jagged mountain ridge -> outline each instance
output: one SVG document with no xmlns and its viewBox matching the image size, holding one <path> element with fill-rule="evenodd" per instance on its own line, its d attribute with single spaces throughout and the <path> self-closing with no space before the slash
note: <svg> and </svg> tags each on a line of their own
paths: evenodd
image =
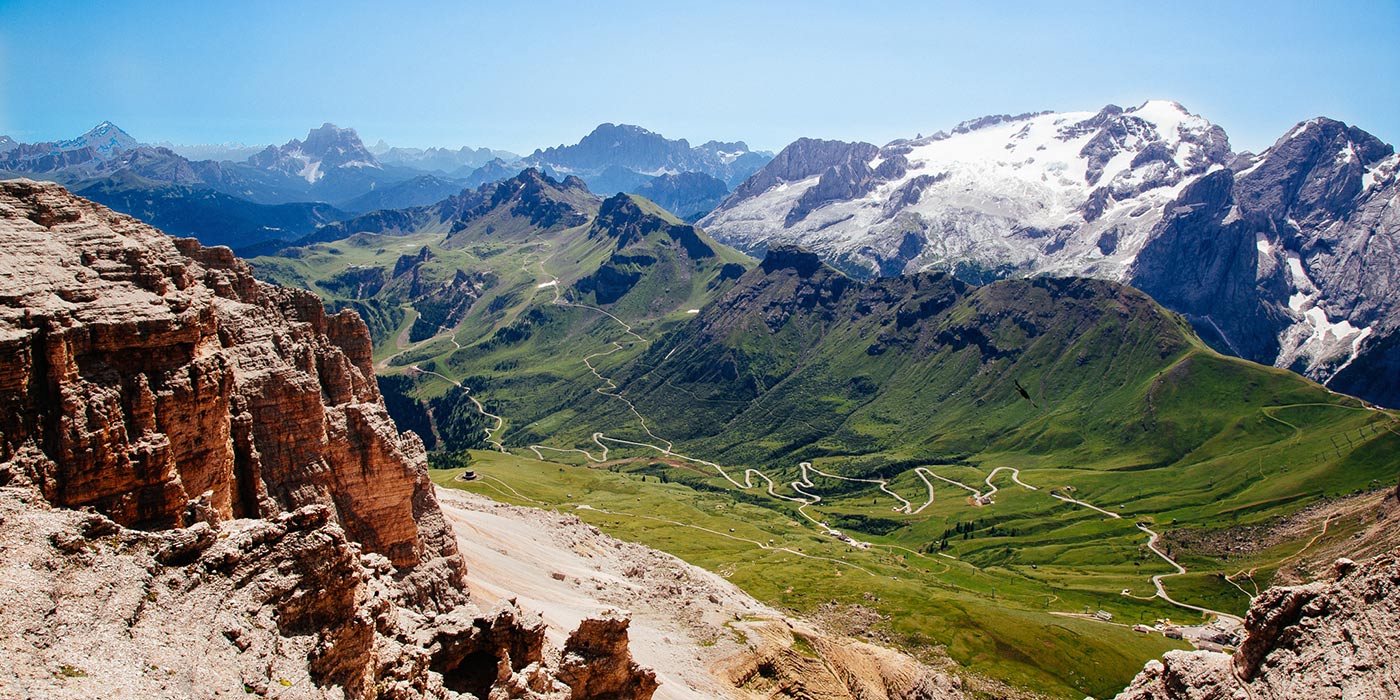
<svg viewBox="0 0 1400 700">
<path fill-rule="evenodd" d="M 523 159 L 509 152 L 486 149 L 406 149 L 377 145 L 385 160 L 364 145 L 355 131 L 328 123 L 282 145 L 263 147 L 239 161 L 189 159 L 169 145 L 143 145 L 108 121 L 79 138 L 40 144 L 0 143 L 0 174 L 41 178 L 93 192 L 124 191 L 125 196 L 105 200 L 116 207 L 139 201 L 136 175 L 160 189 L 141 208 L 125 212 L 149 218 L 153 224 L 184 233 L 187 218 L 209 211 L 217 193 L 264 205 L 327 203 L 352 214 L 430 205 L 466 189 L 513 177 L 532 166 L 561 180 L 576 169 L 599 192 L 632 191 L 647 190 L 679 216 L 693 218 L 708 211 L 728 190 L 710 175 L 675 168 L 694 168 L 737 182 L 768 160 L 769 154 L 751 153 L 744 144 L 711 142 L 692 149 L 684 140 L 672 141 L 637 127 L 619 127 L 618 147 L 601 147 L 597 130 L 577 146 L 561 146 L 547 152 L 573 165 L 556 168 L 544 158 Z M 286 230 L 273 216 L 263 225 L 221 226 L 214 222 L 193 234 L 242 249 L 273 239 L 295 240 L 306 232 Z M 234 147 L 182 148 L 190 154 L 227 155 L 242 152 Z M 242 220 L 260 210 L 230 202 L 231 216 Z M 587 161 L 597 167 L 575 167 Z M 190 189 L 173 191 L 167 184 Z"/>
<path fill-rule="evenodd" d="M 724 464 L 765 464 L 781 469 L 818 456 L 879 465 L 882 454 L 931 461 L 993 449 L 1012 451 L 1084 450 L 1084 462 L 1102 458 L 1103 449 L 1144 469 L 1174 469 L 1190 452 L 1262 405 L 1323 401 L 1330 394 L 1304 379 L 1209 351 L 1184 320 L 1132 287 L 1088 278 L 1011 279 L 976 287 L 937 271 L 859 282 L 824 264 L 814 252 L 780 245 L 686 325 L 663 337 L 610 376 L 657 434 Z M 631 407 L 580 394 L 572 406 L 593 416 L 595 429 L 631 430 Z M 1213 396 L 1210 410 L 1195 406 L 1197 393 Z M 1231 397 L 1225 386 L 1251 387 Z"/>
<path fill-rule="evenodd" d="M 153 180 L 211 190 L 265 204 L 317 201 L 335 203 L 344 201 L 384 185 L 409 180 L 423 172 L 404 168 L 386 168 L 366 149 L 353 129 L 341 129 L 329 124 L 309 131 L 305 140 L 294 139 L 281 146 L 269 146 L 242 161 L 191 160 L 166 147 L 141 144 L 114 125 L 105 122 L 83 136 L 69 141 L 39 144 L 21 144 L 0 155 L 0 172 L 36 177 L 71 185 L 130 171 Z"/>
<path fill-rule="evenodd" d="M 685 173 L 661 175 L 643 183 L 632 192 L 654 202 L 683 219 L 693 220 L 715 208 L 729 193 L 723 181 L 700 172 L 683 172 Z"/>
<path fill-rule="evenodd" d="M 1400 400 L 1400 385 L 1381 368 L 1396 361 L 1393 336 L 1400 327 L 1400 292 L 1393 273 L 1400 258 L 1400 214 L 1397 210 L 1396 157 L 1393 148 L 1361 130 L 1326 118 L 1301 123 L 1261 155 L 1239 157 L 1230 170 L 1214 173 L 1186 189 L 1140 253 L 1130 273 L 1130 281 L 1192 319 L 1205 337 L 1215 336 L 1217 346 L 1256 361 L 1293 369 L 1339 390 L 1392 406 Z"/>
<path fill-rule="evenodd" d="M 138 146 L 138 142 L 121 128 L 108 121 L 104 121 L 82 135 L 72 139 L 32 144 L 21 144 L 6 136 L 0 138 L 0 170 L 15 172 L 38 172 L 76 165 L 84 165 L 106 160 Z"/>
<path fill-rule="evenodd" d="M 295 243 L 299 245 L 338 240 L 359 233 L 387 234 L 392 235 L 423 231 L 444 231 L 455 235 L 469 229 L 478 234 L 489 225 L 493 234 L 501 224 L 513 232 L 534 227 L 577 226 L 596 213 L 598 199 L 579 178 L 573 177 L 556 180 L 535 168 L 527 168 L 510 177 L 486 183 L 473 190 L 467 189 L 430 205 L 377 211 L 323 226 L 313 234 Z M 477 224 L 488 217 L 490 222 Z"/>
<path fill-rule="evenodd" d="M 743 141 L 730 143 L 711 141 L 692 147 L 686 139 L 671 139 L 634 125 L 605 123 L 600 125 L 574 145 L 563 145 L 537 150 L 524 160 L 530 164 L 551 166 L 563 174 L 577 174 L 586 181 L 600 175 L 610 167 L 622 168 L 640 175 L 654 176 L 684 172 L 702 172 L 726 182 L 730 187 L 742 181 L 772 158 L 771 154 L 751 151 Z"/>
<path fill-rule="evenodd" d="M 519 160 L 520 156 L 511 152 L 486 148 L 472 148 L 464 146 L 458 149 L 435 147 L 425 148 L 393 147 L 381 140 L 369 149 L 383 165 L 396 165 L 449 175 L 462 171 L 469 172 L 484 165 L 494 159 L 513 161 Z"/>
<path fill-rule="evenodd" d="M 1392 273 L 1398 259 L 1394 149 L 1357 128 L 1322 118 L 1299 124 L 1262 155 L 1232 154 L 1223 130 L 1173 103 L 1156 101 L 1126 111 L 1111 105 L 1097 113 L 1045 113 L 983 118 L 926 138 L 875 146 L 805 139 L 795 142 L 700 222 L 720 240 L 752 252 L 783 241 L 802 242 L 844 270 L 859 275 L 889 275 L 930 268 L 946 269 L 974 282 L 1019 275 L 1085 275 L 1139 285 L 1169 307 L 1189 315 L 1200 333 L 1220 350 L 1304 373 L 1314 379 L 1387 405 L 1400 403 L 1400 389 L 1381 368 L 1400 366 L 1396 353 Z"/>
<path fill-rule="evenodd" d="M 1125 287 L 1089 279 L 1010 280 L 975 288 L 945 273 L 932 272 L 860 283 L 825 265 L 814 252 L 782 245 L 769 251 L 761 264 L 744 275 L 727 294 L 699 311 L 694 321 L 651 347 L 614 378 L 659 433 L 686 444 L 705 446 L 707 453 L 728 463 L 755 463 L 788 466 L 813 455 L 898 452 L 913 444 L 932 455 L 967 450 L 992 438 L 1033 446 L 1036 432 L 1057 433 L 1053 420 L 1034 420 L 1037 411 L 1012 388 L 1013 378 L 1036 382 L 1039 402 L 1087 403 L 1096 407 L 1071 419 L 1076 425 L 1090 422 L 1113 401 L 1077 397 L 1121 391 L 1103 387 L 1132 387 L 1190 347 L 1189 332 L 1144 295 Z M 1153 441 L 1134 437 L 1132 448 L 1151 460 L 1169 460 L 1169 448 L 1151 458 Z M 1098 365 L 1093 386 L 1083 385 L 1084 365 Z M 617 412 L 605 402 L 590 401 L 592 409 Z M 788 418 L 773 424 L 774 410 Z"/>
<path fill-rule="evenodd" d="M 574 176 L 561 182 L 530 168 L 516 177 L 466 192 L 436 205 L 408 210 L 376 212 L 327 227 L 298 245 L 252 260 L 262 278 L 316 291 L 332 308 L 354 308 L 368 320 L 375 340 L 383 347 L 400 349 L 383 362 L 380 372 L 398 374 L 384 383 L 395 391 L 396 418 L 438 438 L 436 444 L 446 449 L 484 446 L 480 413 L 460 390 L 414 368 L 468 376 L 474 392 L 511 384 L 517 389 L 501 397 L 515 416 L 547 417 L 556 389 L 577 384 L 588 370 L 576 361 L 557 368 L 547 358 L 570 357 L 581 347 L 591 347 L 610 320 L 592 306 L 642 325 L 679 323 L 731 285 L 753 262 L 639 196 L 620 194 L 602 200 Z"/>
<path fill-rule="evenodd" d="M 279 147 L 269 146 L 261 152 L 250 157 L 247 162 L 253 166 L 303 178 L 310 184 L 314 184 L 326 176 L 333 169 L 346 168 L 382 169 L 382 165 L 363 144 L 354 129 L 343 129 L 326 122 L 321 127 L 310 130 L 305 140 L 294 139 Z"/>
<path fill-rule="evenodd" d="M 921 139 L 896 141 L 885 146 L 809 140 L 795 142 L 700 223 L 729 244 L 752 250 L 780 242 L 798 243 L 818 252 L 852 274 L 893 274 L 932 267 L 952 269 L 959 263 L 984 269 L 1049 274 L 1093 274 L 1120 279 L 1147 231 L 1183 185 L 1211 168 L 1225 166 L 1231 154 L 1223 131 L 1171 102 L 1152 102 L 1128 111 L 1111 105 L 1096 113 L 1043 113 L 982 118 Z"/>
</svg>

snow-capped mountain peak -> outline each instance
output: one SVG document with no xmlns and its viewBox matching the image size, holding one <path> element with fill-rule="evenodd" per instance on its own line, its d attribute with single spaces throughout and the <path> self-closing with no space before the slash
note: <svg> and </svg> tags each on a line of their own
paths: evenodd
<svg viewBox="0 0 1400 700">
<path fill-rule="evenodd" d="M 328 122 L 317 128 L 311 129 L 304 141 L 294 139 L 280 147 L 271 146 L 249 158 L 249 164 L 302 178 L 313 184 L 322 179 L 328 172 L 337 168 L 360 168 L 383 169 L 374 155 L 366 148 L 353 128 L 340 128 Z"/>
<path fill-rule="evenodd" d="M 1068 275 L 1098 277 L 1131 283 L 1190 319 L 1202 336 L 1223 351 L 1297 371 L 1340 390 L 1394 405 L 1400 402 L 1400 368 L 1400 262 L 1397 178 L 1400 162 L 1393 147 L 1358 128 L 1321 117 L 1298 124 L 1262 154 L 1232 154 L 1224 131 L 1173 101 L 1155 100 L 1127 109 L 1111 105 L 1097 111 L 985 116 L 928 137 L 894 141 L 884 147 L 799 138 L 699 223 L 717 239 L 751 251 L 797 242 L 856 275 L 890 275 L 930 268 L 945 269 L 973 282 L 1014 275 Z"/>
<path fill-rule="evenodd" d="M 716 236 L 741 248 L 756 249 L 774 242 L 793 242 L 818 250 L 856 274 L 885 274 L 928 267 L 970 265 L 996 272 L 1088 272 L 1121 280 L 1146 232 L 1184 183 L 1214 167 L 1224 167 L 1232 155 L 1223 131 L 1171 101 L 1151 101 L 1127 110 L 1111 105 L 1097 112 L 1035 113 L 981 117 L 928 137 L 896 141 L 884 147 L 838 148 L 803 144 L 803 150 L 827 155 L 799 155 L 785 152 L 701 223 Z M 794 158 L 809 161 L 792 168 Z"/>
<path fill-rule="evenodd" d="M 58 142 L 54 146 L 55 151 L 71 151 L 91 147 L 99 160 L 106 160 L 137 147 L 141 144 L 133 137 L 110 121 L 104 121 L 77 138 Z"/>
</svg>

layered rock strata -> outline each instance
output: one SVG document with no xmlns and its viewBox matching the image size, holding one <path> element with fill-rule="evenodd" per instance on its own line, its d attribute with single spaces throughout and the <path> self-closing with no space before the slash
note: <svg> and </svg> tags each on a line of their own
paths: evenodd
<svg viewBox="0 0 1400 700">
<path fill-rule="evenodd" d="M 230 250 L 167 237 L 147 225 L 71 195 L 59 186 L 18 180 L 0 182 L 0 601 L 0 697 L 213 697 L 218 695 L 336 698 L 598 698 L 624 686 L 643 700 L 656 688 L 653 676 L 630 661 L 625 623 L 588 621 L 562 652 L 547 648 L 542 620 L 508 603 L 484 612 L 467 600 L 464 563 L 432 490 L 421 440 L 394 428 L 375 384 L 367 326 L 352 312 L 328 315 L 315 295 L 258 282 Z"/>
<path fill-rule="evenodd" d="M 407 573 L 436 569 L 436 580 L 421 583 L 444 591 L 460 587 L 464 566 L 433 498 L 421 442 L 411 434 L 399 434 L 384 408 L 372 373 L 369 334 L 355 313 L 327 314 L 314 294 L 257 282 L 246 265 L 225 248 L 204 248 L 191 239 L 172 239 L 140 222 L 72 196 L 58 186 L 11 180 L 0 185 L 0 426 L 0 484 L 32 484 L 55 506 L 92 509 L 129 528 L 162 529 L 240 518 L 268 518 L 310 505 L 324 505 L 350 538 Z"/>
</svg>

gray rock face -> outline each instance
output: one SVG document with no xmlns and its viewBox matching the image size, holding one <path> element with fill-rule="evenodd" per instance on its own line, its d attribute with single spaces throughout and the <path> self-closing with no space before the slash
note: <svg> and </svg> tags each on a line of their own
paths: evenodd
<svg viewBox="0 0 1400 700">
<path fill-rule="evenodd" d="M 632 192 L 647 198 L 680 217 L 693 220 L 715 208 L 728 194 L 728 190 L 723 181 L 703 173 L 693 172 L 662 175 L 647 181 Z"/>
<path fill-rule="evenodd" d="M 1256 361 L 1292 369 L 1330 386 L 1385 405 L 1400 405 L 1400 389 L 1390 369 L 1400 364 L 1393 336 L 1400 325 L 1400 247 L 1400 215 L 1396 210 L 1396 158 L 1393 148 L 1361 130 L 1329 119 L 1316 119 L 1300 124 L 1261 156 L 1240 158 L 1233 179 L 1223 170 L 1201 178 L 1174 202 L 1135 261 L 1130 280 L 1166 305 L 1191 317 L 1201 334 L 1219 348 Z"/>
<path fill-rule="evenodd" d="M 862 277 L 940 268 L 977 280 L 1012 274 L 1086 274 L 1120 280 L 1162 212 L 1188 182 L 1229 160 L 1228 142 L 1218 128 L 1174 103 L 1155 101 L 1127 110 L 1112 105 L 1098 112 L 1001 115 L 964 122 L 948 133 L 894 142 L 884 147 L 803 139 L 793 143 L 700 223 L 724 242 L 755 253 L 783 241 L 807 246 L 847 273 Z M 1099 240 L 1116 241 L 1115 246 L 1100 246 Z"/>
<path fill-rule="evenodd" d="M 894 154 L 873 168 L 866 162 L 859 160 L 848 160 L 826 169 L 815 186 L 806 191 L 786 217 L 785 225 L 790 226 L 800 221 L 813 211 L 826 203 L 853 199 L 865 196 L 879 183 L 896 179 L 903 176 L 907 170 L 908 162 L 903 155 Z"/>
<path fill-rule="evenodd" d="M 26 144 L 17 143 L 7 136 L 0 136 L 0 170 L 16 173 L 36 173 L 76 166 L 93 166 L 140 146 L 139 142 L 113 123 L 105 121 L 78 137 L 61 141 Z"/>
<path fill-rule="evenodd" d="M 141 144 L 117 127 L 107 122 L 77 138 L 53 143 L 21 144 L 0 152 L 0 177 L 13 174 L 65 184 L 92 193 L 104 192 L 105 203 L 154 224 L 199 237 L 207 243 L 248 245 L 283 236 L 294 239 L 319 222 L 307 220 L 292 208 L 272 209 L 277 205 L 314 202 L 343 202 L 412 178 L 412 171 L 386 172 L 363 147 L 353 130 L 325 126 L 311 131 L 305 143 L 295 140 L 281 147 L 268 147 L 252 157 L 252 162 L 192 160 L 168 148 Z M 410 185 L 406 196 L 401 189 L 397 200 L 425 203 Z M 323 224 L 329 217 L 315 216 Z"/>
<path fill-rule="evenodd" d="M 248 163 L 256 167 L 306 179 L 310 183 L 315 183 L 336 168 L 351 167 L 381 169 L 381 164 L 363 144 L 354 129 L 338 127 L 326 122 L 322 127 L 310 130 L 304 141 L 294 139 L 280 147 L 270 146 L 261 152 L 249 158 Z"/>
<path fill-rule="evenodd" d="M 722 207 L 727 207 L 730 203 L 752 198 L 774 187 L 785 183 L 801 181 L 855 161 L 866 162 L 879 153 L 878 147 L 865 142 L 852 143 L 803 138 L 787 146 L 768 164 L 738 187 Z"/>
<path fill-rule="evenodd" d="M 1169 208 L 1153 236 L 1138 255 L 1132 283 L 1166 306 L 1188 316 L 1204 339 L 1237 355 L 1260 362 L 1270 361 L 1279 351 L 1277 334 L 1288 320 L 1261 300 L 1256 282 L 1259 272 L 1258 257 L 1253 230 L 1242 218 L 1230 216 L 1235 209 L 1233 173 L 1219 169 L 1189 185 Z"/>
</svg>

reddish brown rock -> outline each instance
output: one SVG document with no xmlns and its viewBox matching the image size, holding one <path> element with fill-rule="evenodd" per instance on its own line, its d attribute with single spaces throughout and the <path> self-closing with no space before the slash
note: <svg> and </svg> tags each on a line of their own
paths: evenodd
<svg viewBox="0 0 1400 700">
<path fill-rule="evenodd" d="M 658 686 L 655 673 L 634 663 L 628 648 L 628 618 L 615 616 L 605 616 L 600 618 L 584 619 L 566 641 L 558 678 L 572 689 L 568 700 L 589 700 L 606 698 L 610 700 L 650 700 Z"/>
<path fill-rule="evenodd" d="M 56 506 L 90 507 L 124 525 L 141 528 L 183 527 L 198 519 L 269 518 L 310 505 L 324 505 L 351 539 L 389 559 L 405 579 L 412 602 L 446 608 L 459 601 L 464 568 L 432 494 L 421 440 L 398 433 L 384 408 L 373 377 L 369 334 L 352 311 L 328 316 L 314 294 L 261 283 L 227 248 L 204 248 L 193 240 L 174 240 L 136 220 L 75 197 L 56 185 L 21 181 L 0 182 L 0 426 L 0 483 L 32 483 Z"/>
<path fill-rule="evenodd" d="M 466 599 L 463 562 L 428 478 L 423 444 L 413 433 L 399 434 L 388 416 L 373 377 L 368 329 L 351 311 L 328 316 L 316 296 L 259 282 L 229 250 L 166 237 L 155 229 L 69 194 L 60 186 L 20 180 L 0 182 L 0 548 L 0 699 L 15 687 L 22 697 L 211 697 L 215 695 L 418 700 L 486 696 L 535 699 L 649 697 L 656 681 L 630 661 L 624 629 L 580 627 L 563 662 L 546 646 L 543 622 L 510 604 L 484 614 Z"/>
</svg>

